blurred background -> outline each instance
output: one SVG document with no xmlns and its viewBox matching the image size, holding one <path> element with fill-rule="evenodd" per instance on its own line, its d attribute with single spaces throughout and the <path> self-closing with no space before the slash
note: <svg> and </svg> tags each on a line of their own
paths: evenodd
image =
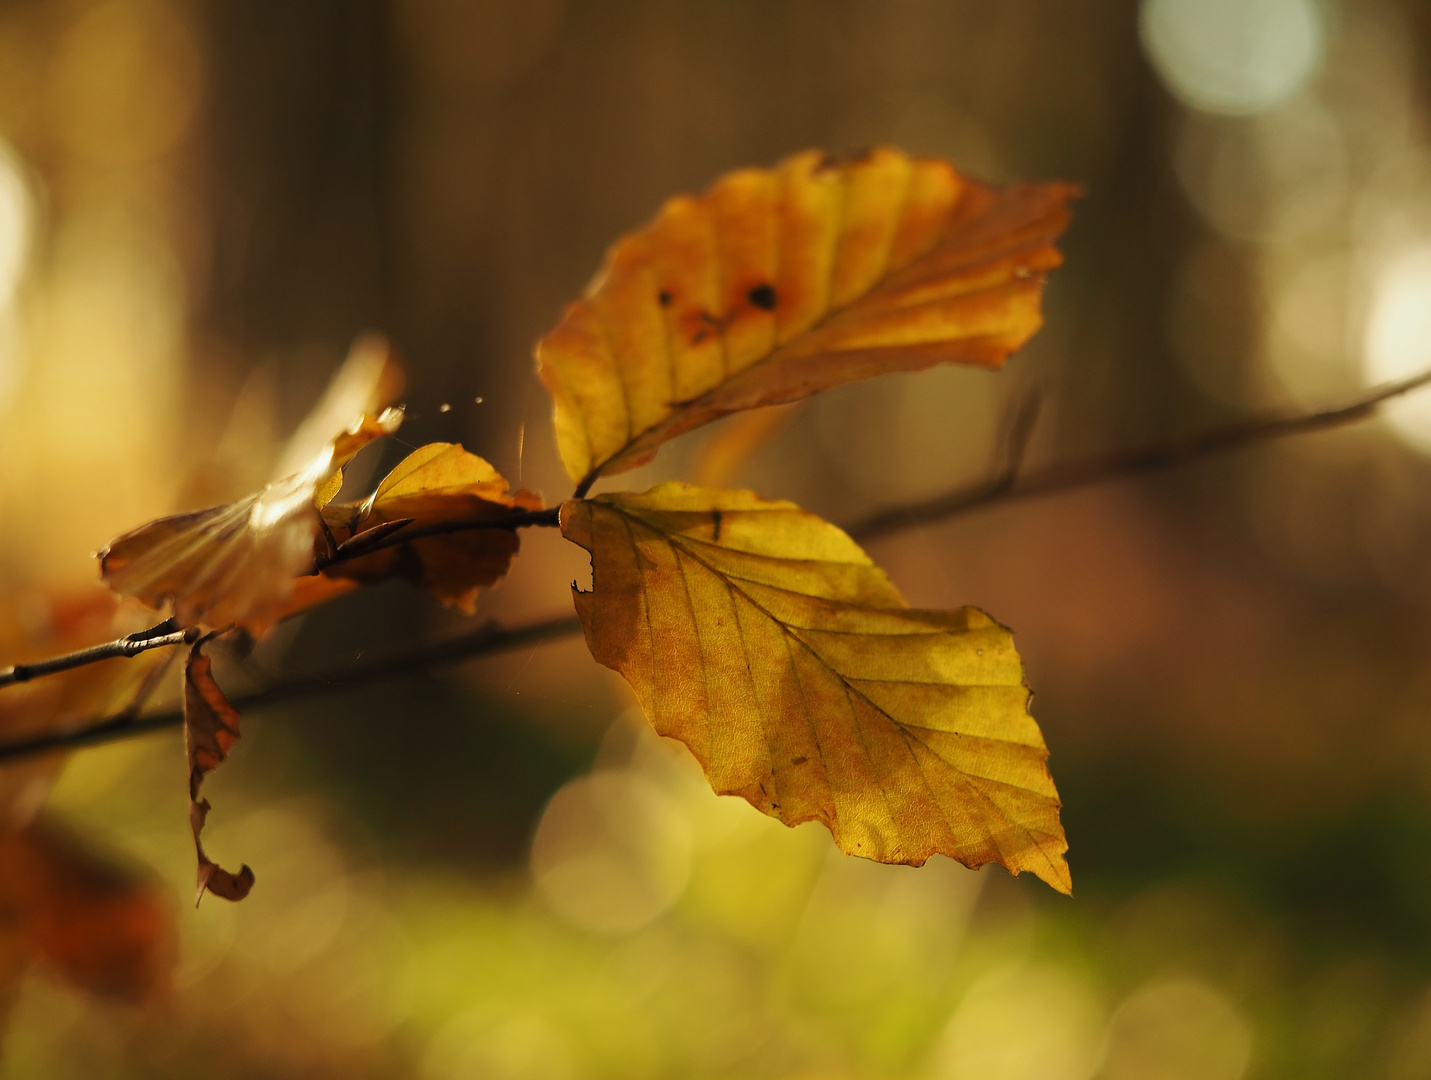
<svg viewBox="0 0 1431 1080">
<path fill-rule="evenodd" d="M 918 870 L 845 859 L 817 826 L 787 830 L 740 802 L 713 797 L 683 749 L 650 736 L 624 687 L 573 639 L 380 686 L 252 712 L 231 762 L 210 780 L 209 853 L 258 873 L 248 901 L 188 907 L 193 871 L 180 736 L 174 730 L 73 755 L 43 811 L 172 895 L 180 940 L 172 991 L 142 1005 L 91 996 L 37 963 L 15 984 L 0 1077 L 976 1078 L 988 1080 L 1206 1080 L 1431 1076 L 1431 391 L 1368 423 L 1078 493 L 1003 506 L 881 540 L 871 550 L 917 607 L 981 606 L 1015 630 L 1063 799 L 1076 896 L 939 859 Z M 253 490 L 360 330 L 389 333 L 409 367 L 409 425 L 359 462 L 357 481 L 425 440 L 459 440 L 521 485 L 567 495 L 529 349 L 597 267 L 606 243 L 649 218 L 663 198 L 799 149 L 893 143 L 994 182 L 1063 177 L 1086 185 L 1036 340 L 1001 373 L 946 368 L 841 389 L 798 409 L 734 480 L 842 522 L 992 474 L 1009 406 L 1035 388 L 1045 404 L 1028 455 L 1033 466 L 1141 443 L 1270 407 L 1319 407 L 1431 364 L 1431 9 L 1416 0 L 600 0 L 2 0 L 0 30 L 0 572 L 16 655 L 35 645 L 50 599 L 94 586 L 91 552 L 123 528 Z M 397 584 L 334 602 L 220 668 L 228 686 L 353 661 L 471 625 Z M 566 612 L 585 554 L 533 529 L 509 580 L 479 601 L 479 616 L 510 622 Z M 621 487 L 688 475 L 717 428 L 679 441 Z"/>
</svg>

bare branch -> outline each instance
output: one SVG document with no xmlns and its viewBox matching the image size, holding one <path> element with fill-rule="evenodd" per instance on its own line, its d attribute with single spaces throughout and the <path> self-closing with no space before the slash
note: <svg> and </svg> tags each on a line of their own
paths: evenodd
<svg viewBox="0 0 1431 1080">
<path fill-rule="evenodd" d="M 18 683 L 113 658 L 131 658 L 152 649 L 193 642 L 200 632 L 196 629 L 186 630 L 177 628 L 176 620 L 170 619 L 153 627 L 119 639 L 46 660 L 9 667 L 0 671 L 0 687 Z"/>
<path fill-rule="evenodd" d="M 1056 493 L 1179 465 L 1257 443 L 1344 426 L 1371 417 L 1384 402 L 1430 384 L 1431 369 L 1377 389 L 1346 405 L 1313 413 L 1266 414 L 1156 444 L 1035 471 L 1019 477 L 1019 467 L 1037 412 L 1037 396 L 1031 395 L 1016 406 L 1008 428 L 1004 465 L 996 478 L 926 501 L 882 512 L 848 527 L 849 535 L 862 542 L 1005 502 Z M 446 642 L 416 647 L 383 659 L 315 676 L 280 680 L 233 703 L 242 709 L 329 692 L 568 636 L 582 631 L 577 618 L 564 616 L 508 629 L 491 624 Z M 0 762 L 52 750 L 91 745 L 176 725 L 183 719 L 178 711 L 135 718 L 130 710 L 80 730 L 0 744 Z M 65 656 L 0 672 L 0 686 L 112 657 L 134 655 L 147 649 L 191 641 L 196 631 L 176 631 L 171 620 L 140 634 Z M 482 521 L 445 523 L 389 535 L 382 543 L 363 548 L 363 553 L 423 536 L 468 529 L 556 524 L 557 507 L 541 511 L 523 511 Z"/>
<path fill-rule="evenodd" d="M 575 615 L 548 619 L 506 629 L 491 622 L 469 634 L 438 643 L 415 647 L 380 659 L 319 674 L 279 680 L 260 690 L 230 699 L 233 706 L 242 710 L 334 692 L 431 668 L 542 643 L 582 631 Z M 0 745 L 0 762 L 60 749 L 70 749 L 99 744 L 180 725 L 184 717 L 180 709 L 136 717 L 127 710 L 79 730 L 50 733 Z"/>
<path fill-rule="evenodd" d="M 1407 379 L 1382 386 L 1346 405 L 1311 413 L 1276 413 L 1257 415 L 1216 428 L 1130 450 L 1117 451 L 1079 462 L 1051 466 L 1016 477 L 1005 472 L 996 478 L 947 493 L 930 500 L 878 512 L 846 530 L 857 539 L 865 541 L 1009 501 L 1052 494 L 1163 469 L 1259 443 L 1348 425 L 1372 417 L 1385 402 L 1431 383 L 1431 368 Z"/>
</svg>

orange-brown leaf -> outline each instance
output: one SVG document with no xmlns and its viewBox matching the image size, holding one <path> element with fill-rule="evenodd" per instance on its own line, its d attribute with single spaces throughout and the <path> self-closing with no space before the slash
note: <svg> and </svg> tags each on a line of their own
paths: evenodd
<svg viewBox="0 0 1431 1080">
<path fill-rule="evenodd" d="M 175 954 L 176 936 L 172 908 L 164 891 L 144 875 L 86 849 L 69 836 L 49 825 L 34 825 L 0 834 L 0 926 L 8 926 L 19 948 L 42 959 L 71 982 L 95 993 L 137 999 L 153 996 L 167 988 Z"/>
<path fill-rule="evenodd" d="M 508 484 L 489 463 L 454 443 L 430 443 L 413 452 L 386 476 L 371 498 L 361 503 L 327 507 L 323 513 L 340 543 L 410 518 L 412 529 L 499 518 L 517 509 L 541 509 L 540 499 L 529 491 L 510 492 Z M 472 614 L 479 589 L 493 585 L 506 573 L 520 542 L 514 529 L 480 528 L 428 536 L 334 564 L 323 572 L 328 576 L 367 583 L 398 577 L 409 581 L 446 603 Z"/>
<path fill-rule="evenodd" d="M 362 339 L 334 379 L 323 401 L 295 438 L 293 446 L 300 451 L 312 445 L 313 420 L 326 425 L 324 439 L 300 467 L 256 493 L 229 504 L 159 519 L 115 538 L 99 554 L 102 579 L 117 592 L 157 608 L 172 600 L 175 615 L 184 626 L 241 627 L 257 636 L 290 610 L 295 578 L 311 565 L 320 527 L 319 508 L 337 493 L 343 466 L 369 441 L 397 430 L 402 411 L 386 407 L 401 377 L 384 344 L 374 339 Z M 284 468 L 293 465 L 292 455 L 286 456 Z"/>
<path fill-rule="evenodd" d="M 202 654 L 203 640 L 192 647 L 185 672 L 184 691 L 184 720 L 189 778 L 190 820 L 198 861 L 198 887 L 196 904 L 207 890 L 231 901 L 242 900 L 252 888 L 255 878 L 252 870 L 245 864 L 237 875 L 224 870 L 206 855 L 200 837 L 211 805 L 198 794 L 204 777 L 222 763 L 239 736 L 240 715 L 227 700 L 211 673 L 211 660 Z"/>
<path fill-rule="evenodd" d="M 910 610 L 883 572 L 841 530 L 787 502 L 762 501 L 750 493 L 665 483 L 644 494 L 619 493 L 563 505 L 562 533 L 592 554 L 593 590 L 574 595 L 592 655 L 628 680 L 658 733 L 683 741 L 695 753 L 716 793 L 740 795 L 764 812 L 792 825 L 813 819 L 825 823 L 843 851 L 885 862 L 920 864 L 939 852 L 974 867 L 996 860 L 1014 873 L 1029 870 L 1063 893 L 1071 888 L 1056 790 L 1046 767 L 1047 748 L 1028 709 L 1029 693 L 1009 631 L 973 607 L 953 612 Z"/>
<path fill-rule="evenodd" d="M 592 285 L 536 347 L 539 375 L 554 398 L 556 438 L 566 470 L 576 480 L 632 468 L 648 460 L 662 442 L 726 413 L 799 399 L 821 389 L 887 372 L 917 370 L 948 361 L 997 367 L 1041 325 L 1040 300 L 1045 275 L 1062 261 L 1053 242 L 1065 227 L 1075 187 L 1062 183 L 1027 184 L 1000 191 L 965 179 L 950 164 L 881 147 L 851 160 L 833 160 L 817 152 L 800 153 L 771 170 L 745 169 L 724 176 L 704 195 L 667 201 L 651 225 L 616 242 Z"/>
</svg>

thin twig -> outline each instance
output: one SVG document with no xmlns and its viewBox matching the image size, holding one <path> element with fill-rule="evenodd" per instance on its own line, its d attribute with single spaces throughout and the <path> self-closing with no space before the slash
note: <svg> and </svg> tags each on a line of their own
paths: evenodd
<svg viewBox="0 0 1431 1080">
<path fill-rule="evenodd" d="M 1041 412 L 1043 399 L 1041 391 L 1036 387 L 1029 390 L 1019 398 L 1005 420 L 1003 443 L 1003 464 L 999 478 L 1008 486 L 1012 486 L 1020 475 L 1027 450 Z"/>
<path fill-rule="evenodd" d="M 343 690 L 431 668 L 542 643 L 582 631 L 580 622 L 574 615 L 547 619 L 507 629 L 490 623 L 471 633 L 433 645 L 418 646 L 368 663 L 353 665 L 316 675 L 280 679 L 258 691 L 230 699 L 240 711 Z M 0 763 L 49 751 L 94 745 L 181 725 L 183 718 L 181 710 L 173 710 L 135 717 L 128 710 L 77 730 L 50 733 L 0 745 Z"/>
<path fill-rule="evenodd" d="M 0 671 L 0 687 L 18 683 L 113 658 L 131 658 L 153 649 L 191 642 L 198 636 L 198 631 L 178 629 L 174 620 L 170 619 L 153 627 L 119 639 L 60 656 L 27 664 L 14 665 Z"/>
<path fill-rule="evenodd" d="M 1378 388 L 1349 404 L 1312 413 L 1290 414 L 1264 414 L 1148 446 L 1096 456 L 1084 461 L 1050 466 L 1018 477 L 1003 473 L 996 478 L 965 487 L 927 501 L 906 505 L 874 514 L 846 529 L 852 537 L 865 541 L 1009 501 L 1052 494 L 1163 469 L 1258 443 L 1342 426 L 1371 417 L 1385 402 L 1431 383 L 1431 368 L 1407 379 Z"/>
<path fill-rule="evenodd" d="M 1170 467 L 1259 442 L 1343 426 L 1372 416 L 1384 402 L 1431 383 L 1431 370 L 1377 389 L 1344 406 L 1308 414 L 1264 415 L 1157 444 L 1036 471 L 1018 479 L 1019 463 L 1033 425 L 1034 406 L 1028 398 L 1017 409 L 1010 425 L 1004 467 L 994 479 L 924 502 L 877 514 L 846 529 L 860 542 L 1012 500 L 1054 493 Z M 491 624 L 462 637 L 397 653 L 384 659 L 315 676 L 279 680 L 264 689 L 234 700 L 235 706 L 250 708 L 327 692 L 484 655 L 558 639 L 582 631 L 579 619 L 565 616 L 504 630 Z M 122 714 L 78 730 L 0 744 L 0 762 L 56 749 L 84 746 L 148 732 L 181 723 L 181 713 L 171 711 L 138 718 Z M 25 666 L 29 677 L 190 639 L 185 635 L 155 635 L 173 624 L 165 623 L 141 634 L 50 661 Z"/>
<path fill-rule="evenodd" d="M 133 657 L 151 649 L 180 644 L 191 644 L 201 634 L 198 628 L 177 629 L 177 621 L 171 618 L 152 628 L 118 639 L 57 657 L 0 670 L 0 688 L 109 659 Z M 400 532 L 402 525 L 413 520 L 408 519 L 387 523 L 365 533 L 360 533 L 336 547 L 331 555 L 315 560 L 315 572 L 327 566 L 426 536 L 485 528 L 514 528 L 529 525 L 556 525 L 559 507 L 541 511 L 522 511 L 478 521 L 452 521 Z M 373 532 L 379 534 L 376 542 L 360 543 Z"/>
</svg>

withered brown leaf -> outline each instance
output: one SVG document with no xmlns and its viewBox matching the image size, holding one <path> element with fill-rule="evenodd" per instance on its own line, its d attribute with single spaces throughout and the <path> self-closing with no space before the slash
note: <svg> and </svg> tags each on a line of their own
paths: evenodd
<svg viewBox="0 0 1431 1080">
<path fill-rule="evenodd" d="M 371 497 L 359 503 L 327 506 L 323 512 L 337 541 L 351 543 L 407 520 L 394 534 L 400 538 L 404 529 L 495 519 L 517 510 L 540 510 L 542 501 L 529 491 L 510 492 L 508 482 L 486 461 L 454 443 L 432 443 L 415 450 L 386 476 Z M 520 544 L 515 529 L 479 528 L 428 536 L 336 563 L 324 571 L 325 576 L 368 583 L 395 577 L 406 579 L 449 605 L 472 614 L 478 589 L 492 586 L 505 574 Z"/>
<path fill-rule="evenodd" d="M 361 338 L 310 418 L 296 436 L 281 468 L 296 468 L 260 491 L 229 504 L 158 519 L 117 537 L 98 553 L 103 581 L 121 595 L 132 596 L 155 608 L 172 601 L 175 615 L 184 626 L 241 627 L 256 636 L 295 608 L 295 579 L 311 566 L 320 527 L 319 509 L 336 495 L 342 483 L 342 467 L 370 440 L 393 433 L 402 421 L 402 410 L 387 407 L 401 384 L 401 374 L 382 339 Z M 299 462 L 295 456 L 314 446 L 313 432 L 320 425 L 323 433 L 315 451 Z M 303 595 L 296 606 L 316 598 Z"/>
<path fill-rule="evenodd" d="M 198 863 L 197 904 L 207 890 L 234 902 L 248 896 L 255 880 L 254 872 L 245 864 L 237 875 L 223 869 L 206 855 L 200 837 L 211 805 L 198 794 L 204 777 L 224 761 L 239 736 L 240 714 L 229 702 L 211 673 L 211 659 L 202 653 L 203 639 L 193 644 L 185 671 L 184 688 L 184 723 L 186 739 L 186 754 L 189 772 L 190 822 L 194 838 Z"/>
</svg>

